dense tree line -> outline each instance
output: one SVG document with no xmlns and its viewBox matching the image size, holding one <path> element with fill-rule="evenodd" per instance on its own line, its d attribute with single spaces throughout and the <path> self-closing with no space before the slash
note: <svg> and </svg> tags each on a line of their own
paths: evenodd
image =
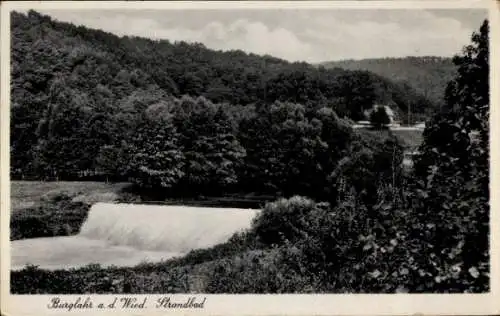
<svg viewBox="0 0 500 316">
<path fill-rule="evenodd" d="M 217 187 L 226 187 L 238 182 L 235 175 L 248 175 L 244 185 L 250 185 L 258 177 L 240 167 L 259 160 L 266 160 L 267 168 L 256 165 L 255 170 L 269 173 L 261 178 L 270 180 L 262 186 L 270 189 L 280 180 L 282 191 L 295 180 L 279 179 L 282 174 L 289 174 L 296 178 L 322 173 L 324 166 L 291 166 L 284 162 L 274 162 L 271 157 L 300 160 L 318 156 L 325 161 L 329 151 L 338 156 L 346 145 L 342 141 L 325 139 L 327 132 L 320 126 L 339 119 L 361 119 L 364 110 L 376 103 L 392 104 L 396 112 L 406 110 L 409 106 L 423 113 L 431 103 L 407 86 L 397 84 L 369 72 L 319 68 L 303 63 L 290 63 L 276 58 L 235 51 L 223 52 L 210 50 L 199 44 L 178 43 L 134 37 L 120 37 L 101 31 L 56 21 L 31 10 L 27 15 L 13 12 L 11 18 L 12 27 L 11 90 L 11 170 L 15 177 L 27 176 L 69 178 L 85 172 L 104 169 L 113 178 L 131 177 L 138 179 L 144 174 L 163 174 L 155 185 L 170 187 L 174 177 L 181 187 L 213 187 L 208 178 L 217 183 Z M 172 174 L 161 173 L 167 165 L 157 166 L 139 153 L 148 151 L 161 145 L 160 155 L 166 155 L 163 164 L 172 159 Z M 269 153 L 259 146 L 276 147 L 270 142 L 289 147 L 281 153 Z M 167 136 L 166 143 L 155 144 L 152 135 Z M 256 140 L 264 137 L 257 131 L 262 129 L 277 139 Z M 328 141 L 337 142 L 338 149 L 326 149 Z M 199 109 L 187 110 L 193 101 Z M 269 156 L 256 158 L 255 153 Z M 128 166 L 134 162 L 142 167 Z M 184 122 L 186 115 L 192 123 Z"/>
<path fill-rule="evenodd" d="M 301 194 L 326 199 L 335 199 L 342 186 L 352 186 L 367 196 L 373 195 L 380 181 L 389 183 L 401 173 L 400 167 L 402 150 L 395 138 L 376 136 L 368 137 L 355 133 L 347 122 L 339 118 L 331 108 L 323 108 L 309 112 L 304 105 L 277 101 L 269 106 L 261 106 L 248 111 L 246 116 L 237 121 L 225 111 L 223 105 L 213 103 L 203 97 L 194 98 L 185 96 L 159 105 L 151 105 L 141 114 L 127 137 L 121 136 L 110 144 L 102 146 L 96 158 L 99 170 L 107 174 L 121 176 L 123 180 L 130 180 L 145 189 L 171 194 L 217 194 L 243 192 L 253 192 L 287 196 Z"/>
</svg>

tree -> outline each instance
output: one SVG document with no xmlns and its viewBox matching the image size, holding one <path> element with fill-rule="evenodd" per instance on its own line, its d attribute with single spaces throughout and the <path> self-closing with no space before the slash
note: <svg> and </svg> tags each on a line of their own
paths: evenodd
<svg viewBox="0 0 500 316">
<path fill-rule="evenodd" d="M 390 118 L 385 109 L 383 106 L 378 106 L 371 112 L 370 117 L 370 121 L 372 125 L 373 126 L 378 129 L 380 129 L 391 123 L 391 122 Z"/>
<path fill-rule="evenodd" d="M 161 117 L 154 120 L 148 118 L 144 115 L 134 134 L 132 141 L 133 149 L 127 172 L 133 181 L 140 186 L 144 188 L 158 189 L 163 190 L 173 188 L 184 175 L 182 169 L 184 165 L 184 156 L 178 145 L 178 134 L 170 117 Z"/>
<path fill-rule="evenodd" d="M 175 115 L 174 122 L 180 134 L 180 141 L 186 160 L 183 170 L 185 176 L 182 180 L 183 191 L 192 193 L 197 192 L 217 193 L 224 190 L 231 190 L 238 181 L 238 173 L 245 151 L 236 138 L 234 128 L 230 118 L 221 105 L 214 104 L 203 97 L 195 99 L 186 96 L 177 101 L 173 110 Z"/>
<path fill-rule="evenodd" d="M 90 103 L 85 93 L 66 87 L 57 93 L 55 92 L 48 105 L 43 118 L 40 122 L 37 130 L 38 142 L 36 146 L 36 169 L 42 175 L 75 177 L 79 172 L 93 169 L 95 160 L 95 154 L 107 140 L 105 134 L 101 133 L 102 129 L 102 118 L 89 110 Z M 99 125 L 101 129 L 96 130 Z"/>
<path fill-rule="evenodd" d="M 336 189 L 340 199 L 345 198 L 345 193 L 355 192 L 356 198 L 363 202 L 368 207 L 372 206 L 381 197 L 377 194 L 387 187 L 391 188 L 393 202 L 397 195 L 396 188 L 400 185 L 401 175 L 401 165 L 403 157 L 403 151 L 401 146 L 395 137 L 387 137 L 383 135 L 371 134 L 371 137 L 356 135 L 350 143 L 348 149 L 336 165 L 333 171 L 330 175 L 330 182 Z"/>
<path fill-rule="evenodd" d="M 337 79 L 336 85 L 338 88 L 339 92 L 335 93 L 340 97 L 341 102 L 339 103 L 345 105 L 341 106 L 346 108 L 348 113 L 348 117 L 354 120 L 358 120 L 362 119 L 364 110 L 372 108 L 374 103 L 377 101 L 377 97 L 375 89 L 375 84 L 377 80 L 381 80 L 381 78 L 375 78 L 371 73 L 364 71 L 352 71 L 354 72 L 349 72 L 342 75 Z"/>
<path fill-rule="evenodd" d="M 458 67 L 458 76 L 448 84 L 446 95 L 446 105 L 439 114 L 435 116 L 424 132 L 424 142 L 421 149 L 422 154 L 419 158 L 417 165 L 417 174 L 423 178 L 435 173 L 430 167 L 435 166 L 440 168 L 439 172 L 443 173 L 452 172 L 460 170 L 462 175 L 469 178 L 475 174 L 471 168 L 470 161 L 471 150 L 478 147 L 484 150 L 481 163 L 484 167 L 488 166 L 487 153 L 489 134 L 488 123 L 489 111 L 489 89 L 488 34 L 488 24 L 486 20 L 481 27 L 479 33 L 474 33 L 472 37 L 472 44 L 464 48 L 463 55 L 454 56 L 454 62 Z"/>
<path fill-rule="evenodd" d="M 332 186 L 330 175 L 336 169 L 342 158 L 348 155 L 351 143 L 354 138 L 353 130 L 348 122 L 339 118 L 331 108 L 325 107 L 318 110 L 314 113 L 314 117 L 321 121 L 321 138 L 327 145 L 327 149 L 318 153 L 317 161 L 321 166 L 321 171 L 323 175 L 316 178 L 315 187 L 315 193 L 324 200 L 335 201 L 337 200 L 338 187 Z"/>
<path fill-rule="evenodd" d="M 97 155 L 96 160 L 96 166 L 98 170 L 106 175 L 107 179 L 111 178 L 113 180 L 126 180 L 131 167 L 130 162 L 133 156 L 134 147 L 133 147 L 124 140 L 121 144 L 111 145 L 105 145 L 101 147 Z"/>
<path fill-rule="evenodd" d="M 424 142 L 420 149 L 421 153 L 417 160 L 415 174 L 418 181 L 416 187 L 418 205 L 415 216 L 418 222 L 414 227 L 413 235 L 421 236 L 422 248 L 427 254 L 419 253 L 421 268 L 440 281 L 444 288 L 475 292 L 488 290 L 489 272 L 489 134 L 489 95 L 488 22 L 484 21 L 478 32 L 473 34 L 471 44 L 465 47 L 461 55 L 454 57 L 453 61 L 458 67 L 458 75 L 450 83 L 446 91 L 446 106 L 429 124 L 424 133 Z M 457 278 L 450 277 L 449 267 L 460 267 Z M 437 254 L 443 259 L 438 262 L 429 258 Z"/>
<path fill-rule="evenodd" d="M 316 118 L 308 118 L 303 105 L 285 102 L 275 102 L 271 107 L 263 106 L 259 107 L 255 116 L 242 120 L 239 137 L 247 152 L 245 163 L 244 178 L 247 186 L 274 193 L 280 192 L 286 195 L 305 193 L 316 195 L 318 187 L 318 177 L 324 177 L 324 173 L 318 159 L 319 154 L 327 150 L 327 144 L 321 139 L 322 127 L 321 121 Z"/>
</svg>

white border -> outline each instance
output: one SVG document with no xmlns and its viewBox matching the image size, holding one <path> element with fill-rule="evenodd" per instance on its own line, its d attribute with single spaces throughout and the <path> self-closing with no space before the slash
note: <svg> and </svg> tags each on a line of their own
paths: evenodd
<svg viewBox="0 0 500 316">
<path fill-rule="evenodd" d="M 500 112 L 499 107 L 500 93 L 496 88 L 500 81 L 499 68 L 500 60 L 493 57 L 498 55 L 498 41 L 490 40 L 491 134 L 490 144 L 491 160 L 490 182 L 491 192 L 491 290 L 490 294 L 472 295 L 462 294 L 452 295 L 438 294 L 339 295 L 196 295 L 196 297 L 208 297 L 204 310 L 160 310 L 143 312 L 118 310 L 105 312 L 112 314 L 171 314 L 236 315 L 404 315 L 410 314 L 483 315 L 500 314 L 499 234 L 499 200 L 494 193 L 499 186 L 500 169 L 494 162 L 498 157 L 500 142 L 500 126 L 494 124 L 500 122 Z M 52 295 L 9 295 L 9 268 L 10 264 L 9 241 L 10 194 L 9 173 L 9 161 L 10 57 L 10 11 L 17 9 L 72 9 L 76 10 L 129 9 L 169 9 L 173 10 L 200 9 L 398 9 L 424 8 L 433 9 L 486 8 L 490 9 L 490 39 L 500 39 L 499 22 L 500 2 L 479 0 L 461 0 L 457 1 L 345 1 L 329 2 L 325 1 L 233 2 L 220 1 L 206 2 L 98 2 L 94 1 L 74 2 L 1 2 L 1 57 L 0 158 L 1 165 L 0 175 L 1 244 L 2 254 L 0 263 L 1 271 L 1 313 L 7 315 L 67 314 L 62 312 L 50 313 L 46 307 Z M 116 295 L 91 295 L 95 301 L 107 301 Z M 168 295 L 179 300 L 189 295 Z M 147 295 L 151 300 L 165 295 Z M 75 298 L 81 295 L 63 295 L 68 299 Z M 105 313 L 94 309 L 92 313 Z"/>
</svg>

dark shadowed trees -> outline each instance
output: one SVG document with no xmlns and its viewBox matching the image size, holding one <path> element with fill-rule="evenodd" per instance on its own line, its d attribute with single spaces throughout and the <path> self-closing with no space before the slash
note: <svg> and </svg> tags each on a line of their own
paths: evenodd
<svg viewBox="0 0 500 316">
<path fill-rule="evenodd" d="M 238 171 L 242 160 L 245 155 L 245 151 L 238 141 L 235 135 L 235 130 L 228 115 L 224 111 L 221 105 L 214 104 L 203 97 L 193 98 L 186 96 L 177 101 L 173 109 L 175 125 L 180 134 L 180 143 L 187 162 L 183 167 L 182 190 L 201 193 L 214 193 L 229 189 L 238 182 Z"/>
<path fill-rule="evenodd" d="M 132 152 L 128 166 L 127 173 L 133 182 L 144 188 L 159 189 L 172 189 L 184 175 L 183 168 L 185 161 L 183 153 L 179 146 L 178 140 L 179 136 L 173 123 L 171 117 L 165 116 L 166 117 L 149 118 L 144 115 L 138 125 L 131 140 Z"/>
<path fill-rule="evenodd" d="M 27 14 L 12 12 L 12 52 L 11 56 L 12 88 L 11 160 L 13 172 L 18 174 L 31 173 L 42 176 L 44 160 L 57 154 L 43 151 L 50 148 L 49 144 L 59 141 L 37 135 L 37 127 L 47 119 L 47 106 L 57 111 L 68 106 L 63 97 L 56 97 L 51 89 L 59 85 L 61 95 L 65 93 L 79 98 L 81 102 L 72 105 L 83 109 L 75 109 L 73 113 L 79 117 L 67 118 L 89 128 L 89 133 L 75 133 L 72 137 L 79 147 L 89 146 L 85 152 L 99 153 L 99 146 L 118 146 L 135 127 L 136 117 L 153 104 L 160 103 L 172 97 L 187 95 L 194 97 L 203 96 L 213 103 L 222 104 L 224 108 L 238 108 L 260 104 L 269 106 L 276 101 L 296 103 L 305 106 L 307 112 L 329 106 L 341 117 L 356 119 L 377 100 L 393 100 L 402 111 L 411 104 L 423 104 L 415 91 L 369 72 L 319 68 L 305 63 L 292 63 L 276 58 L 245 53 L 241 51 L 220 52 L 211 50 L 200 44 L 174 43 L 165 40 L 157 41 L 135 37 L 120 37 L 101 31 L 56 21 L 32 10 Z M 94 168 L 98 163 L 94 154 L 86 155 L 82 154 L 74 168 Z M 100 136 L 107 140 L 100 142 L 94 135 L 88 143 L 83 137 L 97 134 L 99 124 L 92 112 L 96 112 L 98 117 L 111 125 L 111 129 L 101 129 Z M 59 164 L 58 169 L 70 167 Z M 235 113 L 230 110 L 224 112 Z"/>
<path fill-rule="evenodd" d="M 416 166 L 418 208 L 417 215 L 420 224 L 414 233 L 421 234 L 422 240 L 434 246 L 422 258 L 438 254 L 444 258 L 438 265 L 435 260 L 423 260 L 422 265 L 445 287 L 459 287 L 472 291 L 484 290 L 484 286 L 488 284 L 489 270 L 489 134 L 489 93 L 488 22 L 484 21 L 478 32 L 473 34 L 472 43 L 464 48 L 462 54 L 456 56 L 453 60 L 458 67 L 458 75 L 449 84 L 446 93 L 446 107 L 431 121 L 424 134 L 424 141 Z M 450 277 L 449 269 L 458 269 L 457 279 Z"/>
<path fill-rule="evenodd" d="M 380 106 L 378 107 L 377 107 L 371 112 L 370 117 L 370 121 L 373 127 L 377 129 L 380 129 L 391 123 L 389 116 L 384 107 Z"/>
</svg>

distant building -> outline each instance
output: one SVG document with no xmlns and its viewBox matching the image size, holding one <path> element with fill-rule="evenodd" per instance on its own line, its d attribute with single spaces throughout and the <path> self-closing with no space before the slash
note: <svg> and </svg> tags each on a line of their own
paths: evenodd
<svg viewBox="0 0 500 316">
<path fill-rule="evenodd" d="M 425 129 L 426 124 L 424 123 L 426 122 L 420 122 L 414 125 L 416 126 L 413 127 L 420 129 Z"/>
<path fill-rule="evenodd" d="M 402 126 L 400 121 L 396 121 L 396 115 L 391 106 L 385 105 L 381 105 L 375 104 L 372 108 L 364 111 L 363 113 L 365 117 L 364 119 L 356 122 L 352 125 L 353 128 L 358 129 L 371 128 L 372 126 L 370 119 L 370 116 L 373 111 L 380 107 L 383 107 L 389 118 L 390 123 L 384 126 L 392 130 L 418 130 L 422 131 L 426 128 L 426 123 L 421 121 L 413 125 Z"/>
<path fill-rule="evenodd" d="M 371 122 L 369 121 L 358 121 L 357 124 L 360 125 L 371 125 Z"/>
</svg>

